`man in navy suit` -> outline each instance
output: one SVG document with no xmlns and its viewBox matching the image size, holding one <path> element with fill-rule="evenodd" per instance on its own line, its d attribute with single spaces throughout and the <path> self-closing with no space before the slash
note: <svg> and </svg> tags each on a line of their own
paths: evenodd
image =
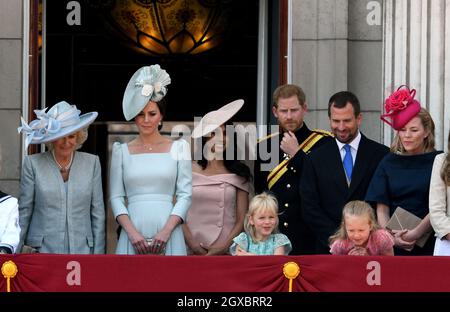
<svg viewBox="0 0 450 312">
<path fill-rule="evenodd" d="M 389 151 L 388 147 L 367 138 L 359 130 L 362 121 L 359 100 L 352 92 L 342 91 L 335 94 L 330 98 L 328 106 L 328 113 L 331 128 L 335 138 L 310 153 L 305 159 L 301 180 L 300 189 L 305 220 L 310 226 L 317 236 L 316 247 L 316 254 L 329 254 L 328 238 L 339 228 L 343 206 L 348 202 L 354 200 L 364 200 L 367 189 L 373 174 L 379 162 Z"/>
</svg>

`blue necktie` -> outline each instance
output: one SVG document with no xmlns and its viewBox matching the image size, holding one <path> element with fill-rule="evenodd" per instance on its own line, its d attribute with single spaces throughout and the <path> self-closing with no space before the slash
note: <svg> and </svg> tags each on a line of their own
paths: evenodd
<svg viewBox="0 0 450 312">
<path fill-rule="evenodd" d="M 347 175 L 348 180 L 351 181 L 352 171 L 353 166 L 353 162 L 350 145 L 347 144 L 343 146 L 346 152 L 343 160 L 343 164 L 345 171 Z"/>
</svg>

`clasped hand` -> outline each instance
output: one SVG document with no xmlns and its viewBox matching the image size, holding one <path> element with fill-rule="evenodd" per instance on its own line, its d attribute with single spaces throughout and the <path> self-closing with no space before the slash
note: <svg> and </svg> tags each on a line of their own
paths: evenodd
<svg viewBox="0 0 450 312">
<path fill-rule="evenodd" d="M 368 255 L 366 248 L 358 246 L 354 246 L 349 252 L 348 255 L 360 256 L 364 256 Z"/>
<path fill-rule="evenodd" d="M 205 256 L 206 254 L 207 256 L 220 255 L 224 255 L 228 253 L 228 249 L 227 246 L 218 246 L 212 245 L 208 247 L 204 246 L 201 242 L 200 244 L 201 248 L 205 250 L 206 252 Z"/>
<path fill-rule="evenodd" d="M 409 230 L 406 229 L 402 230 L 392 230 L 391 232 L 394 236 L 394 242 L 395 246 L 396 246 L 407 251 L 411 251 L 413 249 L 416 242 L 415 231 L 413 230 Z"/>
<path fill-rule="evenodd" d="M 163 254 L 165 251 L 167 239 L 168 238 L 164 239 L 164 235 L 157 233 L 152 239 L 150 244 L 144 236 L 138 232 L 128 236 L 131 243 L 135 249 L 136 253 L 141 254 Z"/>
</svg>

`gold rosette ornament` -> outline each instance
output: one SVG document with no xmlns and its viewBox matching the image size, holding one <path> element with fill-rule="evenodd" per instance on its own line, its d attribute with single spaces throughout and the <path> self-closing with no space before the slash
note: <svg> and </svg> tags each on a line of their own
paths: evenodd
<svg viewBox="0 0 450 312">
<path fill-rule="evenodd" d="M 1 271 L 5 279 L 6 277 L 7 281 L 7 292 L 11 292 L 10 285 L 10 279 L 15 277 L 18 272 L 18 269 L 16 265 L 13 261 L 9 260 L 9 261 L 4 262 L 1 268 Z"/>
<path fill-rule="evenodd" d="M 300 274 L 300 268 L 298 264 L 294 262 L 288 262 L 284 264 L 283 268 L 283 272 L 286 278 L 289 279 L 289 292 L 292 292 L 292 283 L 295 278 Z"/>
</svg>

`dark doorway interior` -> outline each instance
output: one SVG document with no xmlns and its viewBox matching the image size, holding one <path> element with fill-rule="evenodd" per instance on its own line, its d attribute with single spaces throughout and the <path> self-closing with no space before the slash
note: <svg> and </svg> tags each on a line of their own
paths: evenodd
<svg viewBox="0 0 450 312">
<path fill-rule="evenodd" d="M 123 92 L 129 78 L 139 67 L 157 63 L 167 70 L 172 79 L 167 98 L 169 104 L 166 120 L 177 121 L 190 120 L 237 98 L 243 98 L 246 104 L 237 117 L 240 121 L 254 121 L 256 106 L 257 39 L 258 27 L 258 0 L 235 1 L 221 1 L 231 8 L 231 18 L 226 26 L 223 43 L 214 49 L 195 55 L 170 55 L 154 56 L 142 53 L 130 48 L 106 23 L 101 10 L 92 4 L 100 1 L 85 0 L 79 1 L 81 10 L 81 25 L 68 25 L 66 19 L 70 11 L 66 7 L 68 1 L 47 1 L 47 30 L 46 105 L 49 106 L 63 99 L 75 104 L 83 111 L 95 110 L 99 112 L 98 121 L 124 121 L 121 107 Z M 124 2 L 122 1 L 104 1 L 108 2 Z"/>
<path fill-rule="evenodd" d="M 172 81 L 166 98 L 168 105 L 165 121 L 193 121 L 195 116 L 200 116 L 238 98 L 244 99 L 246 104 L 236 116 L 235 121 L 255 122 L 256 108 L 257 70 L 258 52 L 257 48 L 258 32 L 258 0 L 196 0 L 210 5 L 219 3 L 230 12 L 223 34 L 223 43 L 209 51 L 193 55 L 179 54 L 153 56 L 133 48 L 129 40 L 112 29 L 105 10 L 129 4 L 160 2 L 169 4 L 178 0 L 154 1 L 128 0 L 109 0 L 105 1 L 89 0 L 77 1 L 47 1 L 46 12 L 46 107 L 63 100 L 76 105 L 83 112 L 96 111 L 100 114 L 94 125 L 90 127 L 89 139 L 82 148 L 86 151 L 97 154 L 105 161 L 108 153 L 106 145 L 107 128 L 106 123 L 124 121 L 122 113 L 122 99 L 124 90 L 129 78 L 141 66 L 159 64 L 170 74 Z M 78 1 L 81 25 L 68 25 L 68 18 L 74 20 L 75 9 L 67 5 Z M 185 0 L 187 4 L 194 0 Z"/>
<path fill-rule="evenodd" d="M 128 80 L 137 69 L 144 65 L 158 64 L 170 74 L 172 80 L 167 96 L 168 109 L 164 118 L 166 122 L 193 122 L 195 116 L 201 116 L 208 112 L 236 99 L 241 98 L 245 100 L 245 105 L 233 119 L 244 122 L 254 122 L 256 114 L 258 47 L 258 20 L 259 0 L 183 0 L 187 3 L 198 1 L 208 5 L 222 5 L 228 10 L 229 16 L 223 32 L 222 43 L 214 48 L 205 52 L 193 55 L 189 54 L 151 55 L 141 51 L 119 32 L 114 30 L 107 10 L 119 6 L 158 3 L 169 4 L 178 0 L 152 1 L 130 0 L 88 0 L 70 1 L 46 1 L 46 33 L 45 106 L 51 106 L 62 100 L 76 105 L 82 112 L 96 111 L 100 114 L 96 121 L 89 129 L 89 138 L 81 150 L 99 155 L 102 165 L 104 193 L 106 200 L 107 192 L 107 179 L 110 140 L 117 135 L 129 138 L 129 133 L 110 133 L 114 123 L 125 122 L 122 112 L 122 97 Z M 74 20 L 75 8 L 67 5 L 74 2 L 79 3 L 80 24 L 69 25 L 68 18 Z M 130 129 L 131 122 L 121 129 Z"/>
</svg>

